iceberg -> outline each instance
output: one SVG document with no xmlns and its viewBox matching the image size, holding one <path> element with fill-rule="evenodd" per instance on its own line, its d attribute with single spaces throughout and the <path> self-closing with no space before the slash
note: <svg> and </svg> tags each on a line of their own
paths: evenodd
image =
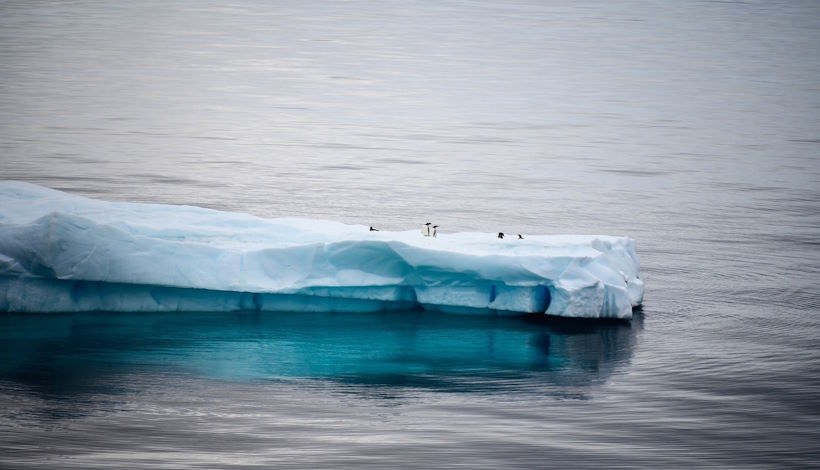
<svg viewBox="0 0 820 470">
<path fill-rule="evenodd" d="M 365 226 L 298 218 L 267 219 L 249 215 L 188 206 L 100 201 L 16 181 L 0 181 L 0 311 L 25 312 L 125 311 L 134 312 L 268 310 L 272 311 L 375 311 L 419 308 L 454 313 L 499 315 L 533 313 L 570 317 L 631 319 L 632 308 L 642 303 L 643 288 L 634 241 L 628 237 L 569 235 L 498 239 L 494 233 L 439 233 L 437 237 L 423 237 L 416 228 L 401 232 L 371 231 Z"/>
</svg>

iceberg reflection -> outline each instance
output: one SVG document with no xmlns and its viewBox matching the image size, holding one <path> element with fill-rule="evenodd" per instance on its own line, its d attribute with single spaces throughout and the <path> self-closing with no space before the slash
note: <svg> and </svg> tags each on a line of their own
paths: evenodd
<svg viewBox="0 0 820 470">
<path fill-rule="evenodd" d="M 597 322 L 521 317 L 469 317 L 414 311 L 381 313 L 283 313 L 263 312 L 158 314 L 148 313 L 9 314 L 0 316 L 0 381 L 24 386 L 48 395 L 73 395 L 87 393 L 117 393 L 116 387 L 133 388 L 133 377 L 182 376 L 224 381 L 317 380 L 359 385 L 421 387 L 454 391 L 468 391 L 502 389 L 582 394 L 584 388 L 605 382 L 616 368 L 629 362 L 643 319 L 638 311 L 631 322 Z"/>
</svg>

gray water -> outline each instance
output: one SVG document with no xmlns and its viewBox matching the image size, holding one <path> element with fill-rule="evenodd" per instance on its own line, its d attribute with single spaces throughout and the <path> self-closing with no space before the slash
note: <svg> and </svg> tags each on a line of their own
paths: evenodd
<svg viewBox="0 0 820 470">
<path fill-rule="evenodd" d="M 423 313 L 292 318 L 286 314 L 182 315 L 81 314 L 0 316 L 0 468 L 169 467 L 614 467 L 810 467 L 820 465 L 820 353 L 816 348 L 820 318 L 820 3 L 809 1 L 767 2 L 255 2 L 0 2 L 0 178 L 22 180 L 102 199 L 198 205 L 265 216 L 306 216 L 401 230 L 436 220 L 442 231 L 627 234 L 637 241 L 647 301 L 630 324 L 569 324 L 509 319 L 439 318 Z"/>
</svg>

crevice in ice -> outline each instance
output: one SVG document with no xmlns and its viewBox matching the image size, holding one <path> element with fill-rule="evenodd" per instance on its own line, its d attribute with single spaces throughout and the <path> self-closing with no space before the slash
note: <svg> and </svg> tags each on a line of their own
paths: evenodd
<svg viewBox="0 0 820 470">
<path fill-rule="evenodd" d="M 541 313 L 545 313 L 549 307 L 551 302 L 551 296 L 550 289 L 546 286 L 541 285 L 536 288 L 536 293 L 537 301 L 539 305 L 539 309 L 538 309 Z"/>
<path fill-rule="evenodd" d="M 240 293 L 239 306 L 242 310 L 253 310 L 257 311 L 261 310 L 262 306 L 262 302 L 260 294 L 247 292 Z"/>
<path fill-rule="evenodd" d="M 257 293 L 254 293 L 252 297 L 253 304 L 255 310 L 261 310 L 262 306 L 262 302 L 261 295 Z"/>
<path fill-rule="evenodd" d="M 151 298 L 157 305 L 158 306 L 162 306 L 163 303 L 160 297 L 160 293 L 158 291 L 159 287 L 154 287 L 156 288 L 150 288 L 149 290 L 149 294 Z M 100 285 L 104 286 L 106 284 L 100 283 Z"/>
<path fill-rule="evenodd" d="M 71 287 L 70 294 L 70 298 L 72 302 L 76 304 L 80 298 L 80 292 L 82 288 L 82 283 L 83 282 L 79 281 L 74 283 Z"/>
</svg>

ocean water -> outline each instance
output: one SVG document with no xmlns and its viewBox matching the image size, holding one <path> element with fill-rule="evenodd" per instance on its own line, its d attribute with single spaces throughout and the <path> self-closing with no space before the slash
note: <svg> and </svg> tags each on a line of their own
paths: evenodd
<svg viewBox="0 0 820 470">
<path fill-rule="evenodd" d="M 434 220 L 442 232 L 593 233 L 631 236 L 636 240 L 646 287 L 646 301 L 630 323 L 565 322 L 540 318 L 479 318 L 417 312 L 295 315 L 283 313 L 0 315 L 0 468 L 490 467 L 803 468 L 820 466 L 820 161 L 820 4 L 812 1 L 550 2 L 264 2 L 260 1 L 78 2 L 0 1 L 0 178 L 26 181 L 102 199 L 197 205 L 269 216 L 306 216 L 399 230 Z"/>
</svg>

